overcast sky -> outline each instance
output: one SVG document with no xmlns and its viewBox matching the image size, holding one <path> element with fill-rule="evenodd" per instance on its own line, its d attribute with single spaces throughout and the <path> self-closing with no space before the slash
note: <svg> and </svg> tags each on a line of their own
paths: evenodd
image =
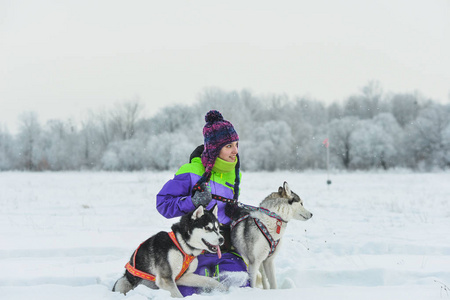
<svg viewBox="0 0 450 300">
<path fill-rule="evenodd" d="M 75 1 L 47 0 L 0 0 L 0 124 L 14 131 L 18 116 L 24 111 L 37 111 L 41 124 L 50 118 L 65 119 L 70 117 L 77 119 L 89 109 L 108 108 L 114 103 L 139 98 L 145 105 L 150 115 L 168 104 L 195 102 L 205 87 L 217 87 L 227 90 L 249 89 L 255 94 L 284 93 L 291 97 L 305 95 L 327 103 L 338 101 L 358 92 L 369 80 L 378 80 L 384 91 L 401 92 L 412 92 L 416 91 L 441 103 L 450 103 L 450 0 L 228 0 L 79 0 Z"/>
</svg>

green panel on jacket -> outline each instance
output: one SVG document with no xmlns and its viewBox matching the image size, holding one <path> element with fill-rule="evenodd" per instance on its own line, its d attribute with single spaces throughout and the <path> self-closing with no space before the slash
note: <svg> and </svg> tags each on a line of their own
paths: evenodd
<svg viewBox="0 0 450 300">
<path fill-rule="evenodd" d="M 180 168 L 175 175 L 178 175 L 188 173 L 192 173 L 197 175 L 202 176 L 205 171 L 205 168 L 202 163 L 200 157 L 196 157 L 192 159 L 191 163 L 186 164 L 180 167 Z M 220 173 L 212 172 L 211 178 L 210 180 L 234 190 L 235 174 L 235 170 L 227 173 Z M 242 174 L 240 172 L 240 178 L 242 178 Z"/>
</svg>

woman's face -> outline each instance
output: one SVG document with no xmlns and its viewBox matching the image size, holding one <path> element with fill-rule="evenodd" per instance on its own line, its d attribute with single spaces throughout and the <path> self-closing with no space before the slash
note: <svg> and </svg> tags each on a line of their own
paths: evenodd
<svg viewBox="0 0 450 300">
<path fill-rule="evenodd" d="M 219 154 L 219 158 L 228 162 L 233 162 L 236 160 L 236 156 L 238 153 L 238 141 L 237 141 L 226 145 L 222 148 Z"/>
</svg>

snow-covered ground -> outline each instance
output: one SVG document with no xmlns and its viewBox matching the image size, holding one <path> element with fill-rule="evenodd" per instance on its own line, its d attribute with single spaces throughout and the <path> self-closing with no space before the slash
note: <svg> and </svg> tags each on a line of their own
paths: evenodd
<svg viewBox="0 0 450 300">
<path fill-rule="evenodd" d="M 257 289 L 232 289 L 226 294 L 213 294 L 214 299 L 364 299 L 450 299 L 450 173 L 435 173 L 419 174 L 407 172 L 381 173 L 340 173 L 331 175 L 332 185 L 326 186 L 326 173 L 244 173 L 240 200 L 245 203 L 256 205 L 268 194 L 276 190 L 286 179 L 294 191 L 301 196 L 307 208 L 315 214 L 308 222 L 294 221 L 289 223 L 280 255 L 276 259 L 276 274 L 280 289 L 268 291 Z M 155 173 L 151 172 L 124 173 L 84 172 L 42 173 L 2 172 L 0 178 L 0 299 L 44 299 L 48 300 L 75 299 L 170 299 L 168 292 L 140 287 L 125 296 L 110 291 L 114 283 L 124 270 L 124 265 L 139 243 L 158 231 L 168 231 L 175 220 L 164 219 L 155 209 L 155 196 L 166 180 L 172 178 L 172 172 Z M 194 295 L 190 299 L 206 299 L 204 295 Z"/>
</svg>

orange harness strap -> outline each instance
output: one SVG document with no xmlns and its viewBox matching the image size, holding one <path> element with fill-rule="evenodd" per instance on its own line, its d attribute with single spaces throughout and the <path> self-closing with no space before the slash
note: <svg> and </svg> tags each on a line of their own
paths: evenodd
<svg viewBox="0 0 450 300">
<path fill-rule="evenodd" d="M 188 268 L 190 264 L 195 258 L 195 256 L 192 256 L 185 253 L 182 249 L 176 238 L 174 233 L 172 232 L 168 232 L 169 236 L 180 251 L 183 255 L 183 263 L 182 268 L 175 280 L 177 280 L 185 273 Z M 125 266 L 126 270 L 132 274 L 134 276 L 147 280 L 151 281 L 155 281 L 156 279 L 155 275 L 150 274 L 139 270 L 134 267 L 135 265 L 135 260 L 137 252 L 142 244 L 135 250 L 133 257 L 133 265 L 131 265 L 129 261 Z"/>
</svg>

